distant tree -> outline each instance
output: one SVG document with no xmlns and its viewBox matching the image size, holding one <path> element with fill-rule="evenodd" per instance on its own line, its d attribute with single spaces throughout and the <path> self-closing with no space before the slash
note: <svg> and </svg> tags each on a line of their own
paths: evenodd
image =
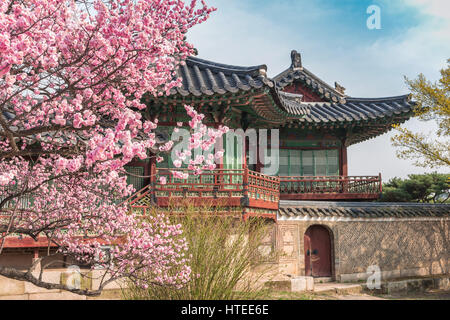
<svg viewBox="0 0 450 320">
<path fill-rule="evenodd" d="M 412 198 L 407 192 L 402 189 L 397 188 L 393 187 L 383 187 L 383 191 L 381 199 L 382 202 L 411 202 Z"/>
<path fill-rule="evenodd" d="M 430 174 L 410 174 L 407 179 L 393 178 L 383 186 L 383 193 L 380 201 L 391 202 L 409 202 L 440 203 L 445 202 L 450 199 L 450 174 L 445 174 L 432 173 Z"/>
<path fill-rule="evenodd" d="M 429 198 L 432 193 L 433 187 L 432 189 L 434 179 L 429 175 L 409 175 L 409 179 L 405 180 L 401 186 L 403 190 L 404 190 L 415 200 L 426 202 Z"/>
<path fill-rule="evenodd" d="M 447 62 L 447 68 L 440 71 L 441 77 L 437 83 L 432 83 L 426 79 L 424 75 L 420 74 L 417 79 L 413 80 L 406 78 L 406 82 L 412 92 L 414 99 L 418 102 L 414 111 L 418 118 L 425 121 L 434 120 L 439 128 L 436 132 L 437 139 L 433 139 L 422 133 L 416 133 L 397 125 L 395 127 L 398 132 L 392 139 L 393 145 L 400 148 L 397 153 L 398 158 L 415 160 L 415 165 L 423 167 L 433 167 L 450 166 L 450 71 L 450 58 Z"/>
</svg>

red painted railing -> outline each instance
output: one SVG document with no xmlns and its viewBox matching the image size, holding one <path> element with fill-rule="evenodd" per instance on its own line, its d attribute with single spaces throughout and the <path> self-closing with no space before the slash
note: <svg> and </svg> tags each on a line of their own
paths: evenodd
<svg viewBox="0 0 450 320">
<path fill-rule="evenodd" d="M 158 169 L 156 178 L 153 185 L 149 185 L 135 194 L 130 200 L 131 205 L 135 207 L 148 207 L 150 200 L 160 205 L 168 205 L 169 199 L 190 198 L 195 203 L 200 203 L 205 199 L 213 199 L 224 202 L 228 206 L 239 206 L 270 209 L 277 209 L 279 199 L 292 200 L 373 200 L 379 197 L 382 190 L 381 175 L 375 176 L 288 176 L 276 177 L 266 175 L 246 169 L 221 169 L 205 172 L 199 175 L 190 175 L 188 179 L 176 179 L 170 169 Z M 159 177 L 164 177 L 167 183 L 163 184 L 159 183 Z"/>
<path fill-rule="evenodd" d="M 173 169 L 157 169 L 155 192 L 157 196 L 175 197 L 196 195 L 200 197 L 208 197 L 213 196 L 218 193 L 225 197 L 233 197 L 233 193 L 238 193 L 243 192 L 244 170 L 228 169 L 224 169 L 204 172 L 198 175 L 194 175 L 187 170 L 183 169 L 175 170 L 179 172 L 186 172 L 190 173 L 188 179 L 180 179 L 175 177 L 173 173 Z M 165 178 L 167 184 L 162 184 L 159 182 L 161 177 Z"/>
<path fill-rule="evenodd" d="M 266 175 L 253 171 L 248 170 L 248 184 L 249 196 L 251 199 L 262 200 L 273 202 L 278 202 L 280 195 L 280 181 L 279 177 L 270 176 Z"/>
<path fill-rule="evenodd" d="M 192 203 L 200 205 L 207 200 L 214 205 L 230 207 L 258 208 L 259 212 L 264 209 L 270 210 L 274 210 L 278 209 L 280 182 L 278 177 L 264 175 L 247 169 L 220 169 L 212 171 L 206 171 L 198 175 L 193 175 L 191 171 L 188 179 L 181 179 L 176 177 L 173 173 L 173 169 L 165 169 L 159 168 L 153 183 L 145 187 L 127 200 L 130 204 L 132 208 L 139 208 L 144 210 L 144 213 L 152 203 L 161 206 L 166 206 L 174 202 L 178 199 L 186 198 L 192 200 Z M 164 184 L 160 183 L 161 176 L 167 182 Z M 176 169 L 180 172 L 187 171 L 184 169 Z M 276 213 L 268 211 L 272 214 Z"/>
<path fill-rule="evenodd" d="M 349 199 L 355 200 L 362 199 L 377 199 L 380 195 L 382 191 L 381 173 L 377 176 L 284 176 L 280 177 L 280 195 L 281 199 L 292 200 L 322 200 Z"/>
</svg>

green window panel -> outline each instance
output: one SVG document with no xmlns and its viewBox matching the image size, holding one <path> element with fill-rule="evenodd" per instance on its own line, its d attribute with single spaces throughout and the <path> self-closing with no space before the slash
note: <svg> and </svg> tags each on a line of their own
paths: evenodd
<svg viewBox="0 0 450 320">
<path fill-rule="evenodd" d="M 290 174 L 293 176 L 300 176 L 302 171 L 301 151 L 299 150 L 290 150 L 289 155 L 290 155 L 289 158 L 290 161 L 289 166 Z"/>
<path fill-rule="evenodd" d="M 227 140 L 225 135 L 223 138 L 223 147 L 225 151 L 225 153 L 223 159 L 223 168 L 226 169 L 242 169 L 243 167 L 243 151 L 241 147 L 239 147 L 238 139 L 236 137 L 233 141 L 233 145 L 230 149 L 227 144 Z M 227 152 L 230 151 L 232 152 Z"/>
<path fill-rule="evenodd" d="M 223 148 L 225 151 L 223 158 L 223 169 L 238 170 L 243 168 L 243 151 L 241 147 L 239 147 L 240 143 L 238 143 L 239 140 L 235 137 L 232 142 L 234 144 L 230 148 L 227 143 L 226 134 L 223 138 Z M 233 175 L 230 182 L 230 177 L 224 176 L 224 183 L 229 183 L 239 184 L 243 182 L 242 177 L 238 175 Z"/>
<path fill-rule="evenodd" d="M 289 175 L 289 161 L 290 159 L 289 150 L 285 149 L 281 149 L 279 153 L 279 169 L 278 174 L 281 175 Z"/>
<path fill-rule="evenodd" d="M 337 149 L 332 149 L 334 150 L 327 150 L 327 161 L 328 170 L 327 175 L 332 175 L 336 176 L 339 175 L 339 154 Z"/>
<path fill-rule="evenodd" d="M 303 150 L 305 151 L 301 151 L 301 159 L 302 163 L 301 168 L 301 174 L 299 175 L 306 176 L 313 176 L 315 175 L 314 164 L 314 152 L 311 150 Z"/>
<path fill-rule="evenodd" d="M 327 155 L 326 150 L 318 150 L 313 152 L 314 157 L 315 161 L 315 175 L 318 176 L 323 176 L 327 175 Z"/>
<path fill-rule="evenodd" d="M 309 150 L 287 149 L 279 149 L 279 165 L 278 176 L 326 176 L 339 175 L 339 158 L 337 149 L 323 150 Z M 267 157 L 269 151 L 265 150 L 265 156 Z"/>
</svg>

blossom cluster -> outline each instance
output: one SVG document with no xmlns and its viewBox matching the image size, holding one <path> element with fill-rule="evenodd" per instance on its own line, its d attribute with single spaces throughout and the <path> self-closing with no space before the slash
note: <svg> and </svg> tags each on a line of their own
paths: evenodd
<svg viewBox="0 0 450 320">
<path fill-rule="evenodd" d="M 195 1 L 185 4 L 180 0 L 10 0 L 0 2 L 0 214 L 8 213 L 13 216 L 2 230 L 34 237 L 44 235 L 57 244 L 62 252 L 80 261 L 92 264 L 103 264 L 116 276 L 135 275 L 143 271 L 154 275 L 153 281 L 173 284 L 186 282 L 190 272 L 184 254 L 186 243 L 180 236 L 180 226 L 174 226 L 162 217 L 155 217 L 154 221 L 145 222 L 116 201 L 130 195 L 134 191 L 121 173 L 125 165 L 135 158 L 145 159 L 156 148 L 165 153 L 173 147 L 173 142 L 158 147 L 155 132 L 159 121 L 144 117 L 146 105 L 142 101 L 144 95 L 164 95 L 181 82 L 175 78 L 177 68 L 186 57 L 193 54 L 193 46 L 185 40 L 185 34 L 193 26 L 206 20 L 213 9 Z M 99 261 L 104 243 L 113 245 L 109 263 Z M 202 117 L 191 108 L 187 108 L 193 126 L 201 126 Z M 215 131 L 211 131 L 210 143 L 220 135 Z M 178 273 L 168 272 L 174 266 Z M 198 159 L 195 166 L 202 165 Z"/>
</svg>

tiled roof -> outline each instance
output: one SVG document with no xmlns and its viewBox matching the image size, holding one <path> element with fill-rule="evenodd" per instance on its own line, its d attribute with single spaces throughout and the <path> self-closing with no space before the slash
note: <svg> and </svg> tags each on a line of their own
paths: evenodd
<svg viewBox="0 0 450 320">
<path fill-rule="evenodd" d="M 206 99 L 211 96 L 218 95 L 250 94 L 252 98 L 246 97 L 248 104 L 261 118 L 274 124 L 306 127 L 346 127 L 350 124 L 359 127 L 352 131 L 352 135 L 347 141 L 348 145 L 363 141 L 388 131 L 393 123 L 402 123 L 413 115 L 413 107 L 409 95 L 381 98 L 358 98 L 346 96 L 343 92 L 343 88 L 336 84 L 336 89 L 330 86 L 302 66 L 300 54 L 293 50 L 291 54 L 292 66 L 273 79 L 267 78 L 267 65 L 260 65 L 248 67 L 236 66 L 217 63 L 193 57 L 188 57 L 185 64 L 178 68 L 177 73 L 182 80 L 182 86 L 171 90 L 171 99 L 177 99 L 176 94 L 184 99 L 193 100 L 198 97 Z M 284 92 L 282 88 L 299 79 L 323 98 L 323 102 L 303 102 L 302 95 Z M 363 127 L 367 130 L 358 130 Z"/>
<path fill-rule="evenodd" d="M 339 218 L 402 218 L 429 217 L 440 218 L 445 217 L 450 217 L 450 204 L 430 204 L 408 203 L 393 203 L 371 202 L 330 202 L 308 201 L 288 201 L 280 200 L 279 216 L 289 218 L 299 217 L 302 218 L 330 218 L 334 217 Z"/>
<path fill-rule="evenodd" d="M 311 113 L 311 109 L 309 105 L 302 103 L 302 95 L 289 93 L 281 91 L 277 91 L 278 96 L 281 103 L 284 109 L 288 114 L 293 115 L 308 115 Z"/>
<path fill-rule="evenodd" d="M 388 117 L 405 115 L 411 112 L 413 107 L 410 101 L 409 95 L 393 97 L 379 98 L 372 99 L 347 97 L 340 103 L 316 102 L 303 102 L 299 99 L 295 99 L 296 96 L 301 98 L 301 95 L 291 94 L 292 93 L 279 92 L 280 97 L 283 102 L 287 112 L 293 114 L 307 114 L 307 116 L 299 120 L 300 122 L 320 123 L 339 122 L 341 123 L 368 120 L 372 120 Z"/>
<path fill-rule="evenodd" d="M 290 67 L 273 78 L 276 83 L 278 87 L 282 89 L 291 84 L 295 81 L 299 81 L 303 83 L 313 91 L 319 95 L 324 97 L 327 101 L 336 103 L 338 102 L 342 102 L 342 100 L 346 95 L 332 87 L 308 70 L 302 66 L 300 54 L 293 50 L 291 54 L 292 63 Z"/>
<path fill-rule="evenodd" d="M 182 78 L 182 86 L 172 90 L 172 94 L 178 93 L 184 96 L 192 95 L 197 96 L 205 95 L 210 96 L 215 94 L 236 93 L 240 91 L 245 91 L 262 88 L 263 86 L 274 87 L 274 82 L 266 77 L 267 65 L 261 65 L 249 67 L 244 67 L 221 64 L 193 57 L 188 57 L 185 64 L 179 67 L 177 71 L 178 76 Z"/>
</svg>

